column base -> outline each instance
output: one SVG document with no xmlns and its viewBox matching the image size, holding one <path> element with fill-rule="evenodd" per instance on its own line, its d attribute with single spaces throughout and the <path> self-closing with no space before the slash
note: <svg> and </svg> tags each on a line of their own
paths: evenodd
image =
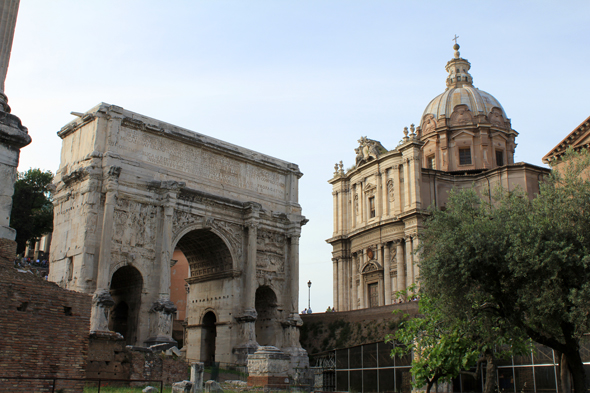
<svg viewBox="0 0 590 393">
<path fill-rule="evenodd" d="M 146 347 L 151 347 L 156 345 L 159 347 L 156 349 L 164 351 L 170 348 L 178 345 L 177 341 L 167 336 L 160 335 L 152 337 L 143 342 Z"/>
</svg>

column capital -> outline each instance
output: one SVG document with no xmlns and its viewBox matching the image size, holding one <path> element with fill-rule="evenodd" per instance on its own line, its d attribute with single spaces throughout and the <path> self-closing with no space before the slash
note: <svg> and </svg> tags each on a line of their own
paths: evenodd
<svg viewBox="0 0 590 393">
<path fill-rule="evenodd" d="M 256 219 L 250 219 L 245 222 L 245 226 L 250 230 L 251 229 L 257 230 L 260 226 L 260 224 L 258 220 Z"/>
</svg>

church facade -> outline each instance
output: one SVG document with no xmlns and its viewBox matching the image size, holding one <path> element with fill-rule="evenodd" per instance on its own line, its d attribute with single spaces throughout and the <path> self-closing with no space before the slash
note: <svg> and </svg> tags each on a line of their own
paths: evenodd
<svg viewBox="0 0 590 393">
<path fill-rule="evenodd" d="M 482 197 L 491 197 L 492 190 L 499 186 L 512 190 L 518 187 L 533 197 L 539 190 L 539 181 L 548 173 L 548 169 L 525 163 L 514 163 L 515 140 L 518 135 L 500 103 L 492 95 L 473 86 L 473 79 L 469 72 L 471 64 L 460 56 L 459 45 L 455 44 L 455 55 L 445 66 L 448 73 L 445 91 L 436 97 L 426 106 L 418 127 L 411 126 L 404 129 L 404 136 L 396 147 L 388 149 L 379 141 L 363 137 L 357 142 L 355 167 L 345 171 L 341 160 L 336 166 L 333 177 L 329 181 L 333 191 L 333 236 L 326 241 L 333 246 L 334 306 L 338 312 L 387 305 L 402 300 L 398 293 L 416 283 L 419 276 L 419 255 L 416 251 L 419 245 L 421 228 L 429 206 L 444 208 L 450 189 L 475 187 Z"/>
</svg>

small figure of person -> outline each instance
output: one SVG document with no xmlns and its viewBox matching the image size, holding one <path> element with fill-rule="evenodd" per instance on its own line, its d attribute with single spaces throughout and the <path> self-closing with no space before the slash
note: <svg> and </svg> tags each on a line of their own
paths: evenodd
<svg viewBox="0 0 590 393">
<path fill-rule="evenodd" d="M 300 313 L 305 314 L 309 313 L 307 312 L 307 308 L 306 308 Z"/>
<path fill-rule="evenodd" d="M 332 312 L 331 308 L 329 305 L 326 310 L 326 312 Z"/>
<path fill-rule="evenodd" d="M 312 309 L 310 308 L 308 309 L 307 310 L 307 314 L 311 314 L 312 313 Z"/>
</svg>

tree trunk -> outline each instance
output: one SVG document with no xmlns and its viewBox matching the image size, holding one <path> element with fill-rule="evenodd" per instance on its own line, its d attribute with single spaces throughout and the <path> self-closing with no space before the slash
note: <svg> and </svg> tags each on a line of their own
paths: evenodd
<svg viewBox="0 0 590 393">
<path fill-rule="evenodd" d="M 574 392 L 576 393 L 587 392 L 585 372 L 581 358 L 578 349 L 570 352 L 564 353 L 565 358 L 566 356 L 567 363 L 573 382 Z"/>
<path fill-rule="evenodd" d="M 559 365 L 560 377 L 560 393 L 571 393 L 571 376 L 567 361 L 567 359 L 563 353 L 560 353 Z"/>
<path fill-rule="evenodd" d="M 489 349 L 485 351 L 485 355 L 487 364 L 486 369 L 486 378 L 483 393 L 493 393 L 495 388 L 497 379 L 496 372 L 496 367 L 494 354 L 492 350 Z"/>
</svg>

